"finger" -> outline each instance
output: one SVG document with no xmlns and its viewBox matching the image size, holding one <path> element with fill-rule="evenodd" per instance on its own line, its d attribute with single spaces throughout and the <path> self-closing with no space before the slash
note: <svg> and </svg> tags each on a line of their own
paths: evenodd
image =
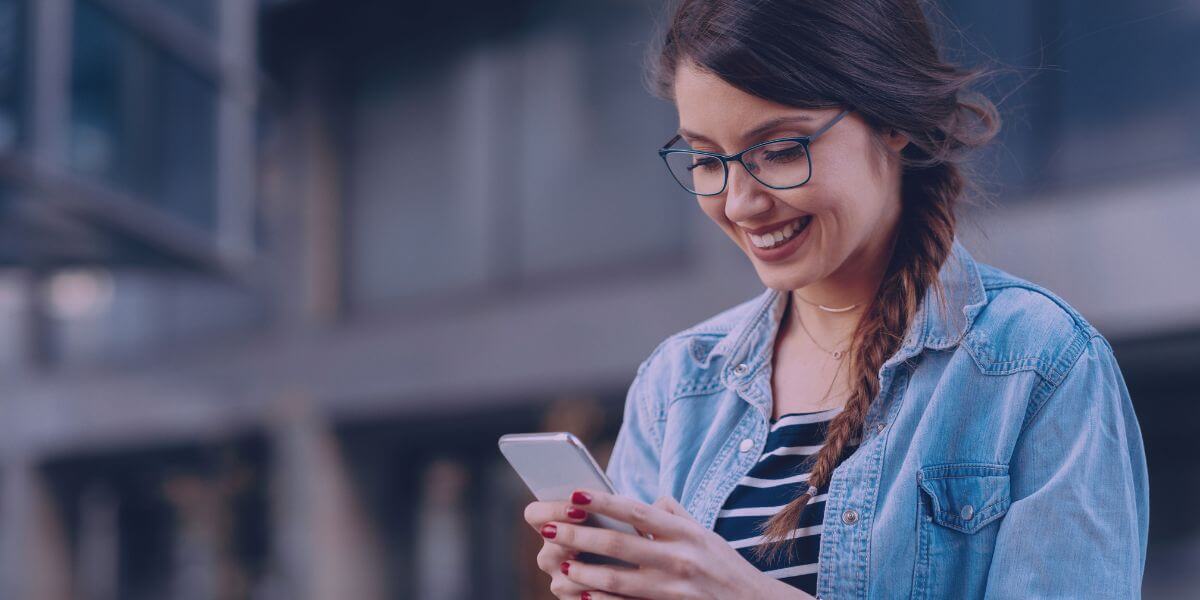
<svg viewBox="0 0 1200 600">
<path fill-rule="evenodd" d="M 642 569 L 610 565 L 597 565 L 572 560 L 564 561 L 562 571 L 567 578 L 588 590 L 592 599 L 605 598 L 640 598 L 639 594 L 648 594 L 653 592 L 656 584 L 651 575 Z"/>
<path fill-rule="evenodd" d="M 552 521 L 543 526 L 541 533 L 546 538 L 575 551 L 590 552 L 634 564 L 659 566 L 668 563 L 671 559 L 664 544 L 623 532 L 597 527 Z"/>
<path fill-rule="evenodd" d="M 542 552 L 539 552 L 537 562 L 539 569 L 548 574 L 551 579 L 549 589 L 554 596 L 558 598 L 575 599 L 580 598 L 583 592 L 587 591 L 586 586 L 570 580 L 566 575 L 562 566 L 567 560 L 575 560 L 575 553 L 547 540 Z"/>
<path fill-rule="evenodd" d="M 675 512 L 675 507 L 671 501 L 674 499 L 669 496 L 661 496 L 651 505 L 662 509 L 673 514 L 679 514 Z"/>
<path fill-rule="evenodd" d="M 587 587 L 571 580 L 556 567 L 553 573 L 550 574 L 551 578 L 549 589 L 552 594 L 557 598 L 574 600 L 582 597 L 582 594 L 589 592 Z"/>
<path fill-rule="evenodd" d="M 559 571 L 561 563 L 568 560 L 575 560 L 579 552 L 545 539 L 542 549 L 538 553 L 536 559 L 536 563 L 540 569 L 552 575 Z"/>
<path fill-rule="evenodd" d="M 540 530 L 543 525 L 552 520 L 560 520 L 574 522 L 583 522 L 588 516 L 587 511 L 563 501 L 536 501 L 528 504 L 524 512 L 524 519 L 536 530 Z"/>
<path fill-rule="evenodd" d="M 659 507 L 650 505 L 635 499 L 591 489 L 580 489 L 571 494 L 571 503 L 596 513 L 605 515 L 628 523 L 640 531 L 652 534 L 656 539 L 665 537 L 676 539 L 686 538 L 692 535 L 697 524 L 694 520 L 675 515 Z"/>
<path fill-rule="evenodd" d="M 698 523 L 692 515 L 673 497 L 669 495 L 660 496 L 653 504 L 653 505 L 673 514 L 677 515 Z"/>
<path fill-rule="evenodd" d="M 585 600 L 647 600 L 642 598 L 612 594 L 597 590 L 588 590 L 586 596 L 579 596 Z"/>
</svg>

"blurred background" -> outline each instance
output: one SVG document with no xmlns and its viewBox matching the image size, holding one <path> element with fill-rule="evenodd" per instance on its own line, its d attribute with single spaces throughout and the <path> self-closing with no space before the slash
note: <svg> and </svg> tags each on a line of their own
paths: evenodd
<svg viewBox="0 0 1200 600">
<path fill-rule="evenodd" d="M 660 340 L 763 290 L 749 262 L 674 183 L 654 152 L 678 126 L 673 108 L 641 87 L 641 58 L 663 11 L 651 0 L 470 0 L 439 2 L 343 0 L 0 0 L 0 597 L 42 599 L 547 598 L 549 578 L 532 563 L 541 539 L 522 519 L 531 496 L 495 448 L 502 433 L 545 430 L 575 431 L 605 465 L 634 370 Z M 1146 598 L 1195 598 L 1200 588 L 1200 454 L 1195 450 L 1200 363 L 1200 1 L 1020 0 L 1001 3 L 943 0 L 934 24 L 950 57 L 1007 67 L 986 89 L 1005 117 L 1003 134 L 976 164 L 993 203 L 965 210 L 960 237 L 976 258 L 1048 287 L 1079 309 L 1113 344 L 1136 407 L 1149 457 L 1152 508 Z"/>
</svg>

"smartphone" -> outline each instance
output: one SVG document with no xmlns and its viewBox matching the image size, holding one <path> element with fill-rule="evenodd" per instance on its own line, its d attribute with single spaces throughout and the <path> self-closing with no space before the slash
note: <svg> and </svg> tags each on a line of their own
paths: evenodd
<svg viewBox="0 0 1200 600">
<path fill-rule="evenodd" d="M 617 493 L 604 472 L 581 441 L 570 432 L 549 432 L 545 433 L 518 433 L 501 435 L 498 442 L 499 449 L 538 501 L 569 501 L 571 492 L 580 488 L 599 489 L 613 494 Z M 642 535 L 632 526 L 626 522 L 590 512 L 582 524 L 637 535 Z M 638 566 L 622 560 L 588 552 L 580 552 L 578 557 L 581 561 L 600 564 L 614 564 L 632 567 Z M 653 540 L 651 534 L 641 536 Z"/>
</svg>

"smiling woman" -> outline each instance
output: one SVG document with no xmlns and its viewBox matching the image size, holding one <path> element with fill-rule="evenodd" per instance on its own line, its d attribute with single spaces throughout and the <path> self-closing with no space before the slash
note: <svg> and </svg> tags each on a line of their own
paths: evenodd
<svg viewBox="0 0 1200 600">
<path fill-rule="evenodd" d="M 548 538 L 539 557 L 559 598 L 822 598 L 1135 597 L 1139 594 L 1148 527 L 1148 482 L 1141 434 L 1128 392 L 1107 340 L 1075 309 L 1048 289 L 975 260 L 956 238 L 956 210 L 973 188 L 962 163 L 997 134 L 1000 122 L 993 104 L 970 89 L 985 73 L 944 62 L 917 0 L 845 0 L 799 1 L 685 0 L 676 5 L 648 72 L 656 94 L 675 103 L 679 131 L 658 151 L 669 172 L 711 221 L 748 257 L 767 291 L 663 340 L 639 367 L 606 472 L 620 497 L 603 497 L 599 505 L 646 531 L 663 533 L 650 540 L 577 525 L 581 503 L 534 503 L 526 518 Z M 569 556 L 583 549 L 639 563 L 641 570 L 581 564 Z M 1053 558 L 1055 569 L 1032 568 Z"/>
</svg>

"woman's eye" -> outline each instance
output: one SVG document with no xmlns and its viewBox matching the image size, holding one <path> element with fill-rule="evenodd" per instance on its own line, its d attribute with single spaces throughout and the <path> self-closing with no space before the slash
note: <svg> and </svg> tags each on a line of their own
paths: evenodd
<svg viewBox="0 0 1200 600">
<path fill-rule="evenodd" d="M 700 170 L 704 171 L 716 168 L 720 161 L 713 158 L 697 158 L 689 168 L 691 170 Z"/>
<path fill-rule="evenodd" d="M 804 156 L 804 149 L 803 145 L 797 144 L 795 146 L 783 150 L 773 151 L 768 150 L 764 153 L 765 159 L 778 163 L 784 163 L 793 161 Z"/>
</svg>

